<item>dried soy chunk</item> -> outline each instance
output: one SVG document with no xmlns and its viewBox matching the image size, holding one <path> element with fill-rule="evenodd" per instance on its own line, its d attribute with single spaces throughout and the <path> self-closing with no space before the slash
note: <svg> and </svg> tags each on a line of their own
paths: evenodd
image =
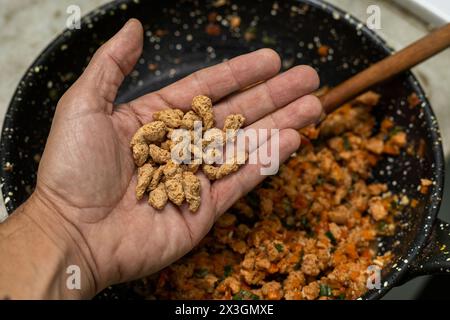
<svg viewBox="0 0 450 320">
<path fill-rule="evenodd" d="M 192 108 L 192 109 L 196 114 L 202 118 L 203 122 L 203 129 L 206 130 L 211 128 L 214 127 L 214 116 L 212 108 L 212 102 L 210 98 L 206 96 L 202 95 L 197 95 L 199 96 L 194 97 L 191 104 Z"/>
<path fill-rule="evenodd" d="M 149 154 L 152 160 L 157 163 L 160 164 L 164 164 L 168 162 L 171 158 L 171 156 L 170 152 L 166 150 L 161 148 L 154 144 L 150 144 L 149 147 Z"/>
<path fill-rule="evenodd" d="M 207 147 L 208 145 L 212 144 L 215 146 L 222 146 L 225 142 L 225 133 L 221 130 L 217 128 L 212 128 L 205 132 L 205 133 L 202 140 L 202 144 L 203 148 Z"/>
<path fill-rule="evenodd" d="M 218 169 L 216 173 L 216 179 L 220 179 L 230 174 L 235 172 L 239 169 L 240 165 L 238 163 L 234 162 L 232 163 L 225 163 L 218 167 Z"/>
<path fill-rule="evenodd" d="M 173 161 L 174 160 L 169 160 L 163 168 L 163 172 L 165 177 L 170 178 L 175 177 L 173 176 L 178 175 L 182 174 L 182 167 L 178 164 Z"/>
<path fill-rule="evenodd" d="M 167 140 L 163 142 L 162 142 L 160 146 L 163 149 L 170 152 L 173 145 L 173 141 L 171 140 Z"/>
<path fill-rule="evenodd" d="M 134 159 L 135 164 L 139 167 L 143 165 L 147 160 L 149 155 L 149 148 L 147 144 L 145 143 L 137 143 L 132 146 L 133 159 Z"/>
<path fill-rule="evenodd" d="M 216 180 L 221 179 L 226 176 L 237 171 L 239 169 L 240 165 L 238 162 L 236 158 L 231 160 L 227 160 L 226 162 L 221 165 L 216 167 L 216 166 L 209 164 L 203 164 L 202 169 L 205 174 L 209 180 Z M 246 154 L 245 157 L 246 159 Z"/>
<path fill-rule="evenodd" d="M 185 195 L 183 190 L 182 179 L 182 174 L 178 174 L 174 176 L 174 177 L 166 179 L 165 184 L 167 195 L 170 201 L 178 206 L 181 206 L 185 199 Z"/>
<path fill-rule="evenodd" d="M 198 170 L 200 168 L 201 162 L 200 160 L 193 160 L 192 163 L 185 165 L 184 166 L 184 170 L 182 171 L 187 171 L 195 174 Z"/>
<path fill-rule="evenodd" d="M 231 163 L 229 164 L 225 163 L 218 167 L 208 164 L 203 165 L 202 169 L 205 174 L 209 180 L 216 180 L 221 179 L 226 176 L 237 171 L 239 169 L 240 165 L 236 163 Z"/>
<path fill-rule="evenodd" d="M 189 111 L 183 116 L 180 127 L 189 130 L 193 130 L 195 122 L 201 122 L 202 120 L 203 119 L 199 116 L 193 111 Z"/>
<path fill-rule="evenodd" d="M 133 157 L 135 164 L 139 167 L 143 165 L 147 160 L 149 154 L 149 150 L 148 143 L 162 141 L 165 137 L 167 128 L 163 122 L 159 121 L 154 121 L 139 128 L 132 138 L 130 145 L 132 149 Z"/>
<path fill-rule="evenodd" d="M 148 187 L 147 191 L 151 191 L 157 188 L 157 187 L 161 180 L 163 176 L 163 172 L 164 166 L 159 166 L 161 167 L 156 168 L 154 172 L 150 183 Z"/>
<path fill-rule="evenodd" d="M 164 122 L 167 127 L 172 128 L 179 128 L 181 124 L 184 114 L 180 109 L 166 109 L 154 113 L 153 118 L 154 120 L 158 120 Z"/>
<path fill-rule="evenodd" d="M 181 206 L 185 198 L 183 189 L 182 184 L 182 175 L 183 171 L 180 165 L 170 160 L 164 167 L 163 171 L 165 179 L 165 186 L 168 197 L 171 202 L 179 206 Z"/>
<path fill-rule="evenodd" d="M 213 165 L 208 164 L 204 164 L 202 167 L 202 170 L 208 179 L 214 181 L 212 180 L 216 180 L 217 170 L 218 172 L 218 167 L 213 166 Z"/>
<path fill-rule="evenodd" d="M 199 208 L 201 201 L 200 194 L 201 196 L 201 186 L 199 178 L 195 174 L 191 172 L 187 171 L 188 172 L 183 172 L 183 179 L 182 183 L 185 196 L 187 202 L 189 206 L 189 210 L 192 212 L 196 212 Z"/>
<path fill-rule="evenodd" d="M 167 204 L 168 198 L 165 188 L 164 183 L 159 183 L 157 187 L 153 190 L 150 192 L 148 202 L 151 206 L 158 210 L 162 210 L 165 206 Z"/>
<path fill-rule="evenodd" d="M 237 114 L 231 114 L 226 117 L 224 124 L 223 130 L 226 135 L 227 140 L 233 139 L 237 135 L 237 131 L 242 127 L 245 121 L 245 117 L 243 115 Z"/>
<path fill-rule="evenodd" d="M 138 173 L 136 189 L 136 197 L 139 201 L 143 196 L 151 182 L 153 174 L 155 170 L 152 165 L 147 163 L 142 166 L 138 168 Z"/>
<path fill-rule="evenodd" d="M 153 207 L 159 210 L 163 209 L 169 200 L 177 206 L 181 206 L 185 200 L 191 212 L 196 212 L 201 204 L 200 189 L 200 180 L 195 174 L 201 166 L 209 180 L 217 180 L 239 169 L 237 162 L 226 163 L 218 167 L 206 164 L 206 155 L 215 156 L 215 148 L 205 148 L 212 142 L 221 142 L 215 143 L 216 147 L 222 146 L 229 137 L 225 137 L 225 130 L 232 130 L 231 136 L 235 136 L 238 129 L 242 127 L 245 119 L 242 115 L 230 115 L 225 119 L 223 130 L 214 127 L 214 118 L 211 100 L 205 96 L 195 96 L 192 101 L 192 110 L 184 114 L 180 109 L 167 109 L 156 112 L 153 116 L 154 121 L 143 126 L 137 130 L 130 143 L 134 160 L 138 168 L 138 175 L 136 189 L 136 196 L 139 201 L 145 193 L 149 192 L 148 202 Z M 180 142 L 183 136 L 176 138 L 174 133 L 177 128 L 188 129 L 187 138 L 191 140 L 186 151 L 192 162 L 188 164 L 177 164 L 171 158 L 171 153 L 176 143 Z M 194 130 L 196 121 L 201 121 L 203 130 L 199 131 Z M 199 139 L 203 139 L 203 143 L 199 146 L 195 145 Z"/>
<path fill-rule="evenodd" d="M 140 143 L 145 143 L 158 142 L 164 140 L 167 132 L 167 128 L 164 122 L 160 121 L 153 121 L 139 128 L 133 137 L 131 141 L 131 146 Z"/>
</svg>

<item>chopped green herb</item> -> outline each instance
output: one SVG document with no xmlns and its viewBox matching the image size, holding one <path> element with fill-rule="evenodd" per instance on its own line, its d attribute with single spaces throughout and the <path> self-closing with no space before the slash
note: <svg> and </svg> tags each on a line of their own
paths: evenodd
<svg viewBox="0 0 450 320">
<path fill-rule="evenodd" d="M 351 145 L 347 136 L 343 136 L 343 146 L 345 150 L 351 150 Z"/>
<path fill-rule="evenodd" d="M 318 176 L 316 182 L 317 185 L 322 185 L 324 182 L 325 181 L 323 177 L 322 176 Z"/>
<path fill-rule="evenodd" d="M 311 226 L 310 225 L 309 220 L 305 217 L 307 216 L 302 216 L 301 219 L 301 221 L 300 221 L 303 228 L 306 230 L 310 229 Z"/>
<path fill-rule="evenodd" d="M 252 294 L 251 297 L 252 300 L 259 300 L 260 298 L 258 295 L 254 294 Z"/>
<path fill-rule="evenodd" d="M 208 273 L 208 269 L 202 268 L 203 269 L 199 269 L 194 272 L 195 277 L 200 278 L 204 278 Z"/>
<path fill-rule="evenodd" d="M 233 272 L 232 266 L 230 265 L 225 265 L 224 268 L 224 276 L 225 278 L 230 276 Z"/>
<path fill-rule="evenodd" d="M 326 296 L 328 297 L 332 295 L 332 291 L 330 287 L 328 285 L 324 284 L 320 284 L 320 291 L 319 295 L 322 296 Z"/>
<path fill-rule="evenodd" d="M 295 218 L 292 216 L 288 216 L 287 218 L 281 221 L 284 227 L 288 229 L 293 229 L 295 226 Z"/>
<path fill-rule="evenodd" d="M 247 28 L 245 32 L 252 33 L 256 33 L 257 31 L 256 27 L 252 26 L 248 28 Z"/>
<path fill-rule="evenodd" d="M 340 293 L 338 297 L 337 295 L 337 299 L 340 300 L 345 300 L 346 298 L 345 294 L 343 293 L 341 293 L 341 295 Z"/>
<path fill-rule="evenodd" d="M 254 300 L 258 300 L 261 298 L 257 295 L 252 293 L 252 292 L 245 290 L 240 290 L 240 292 L 239 292 L 233 296 L 232 300 L 244 300 L 244 299 L 248 300 L 250 299 Z"/>
<path fill-rule="evenodd" d="M 246 196 L 246 200 L 248 204 L 252 209 L 257 210 L 259 209 L 259 203 L 260 203 L 258 194 L 255 192 L 251 192 Z"/>
<path fill-rule="evenodd" d="M 307 220 L 306 216 L 302 216 L 302 219 L 301 217 L 300 222 L 302 227 L 306 232 L 309 237 L 313 237 L 315 234 L 308 219 Z"/>
<path fill-rule="evenodd" d="M 332 233 L 331 231 L 327 231 L 325 234 L 330 240 L 333 245 L 336 245 L 337 243 L 336 239 Z"/>
<path fill-rule="evenodd" d="M 294 265 L 294 269 L 297 270 L 299 270 L 301 267 L 303 259 L 304 252 L 302 251 L 301 251 L 298 262 Z"/>
<path fill-rule="evenodd" d="M 394 209 L 394 210 L 398 208 L 398 204 L 397 201 L 392 200 L 390 204 L 392 209 Z"/>
<path fill-rule="evenodd" d="M 247 41 L 251 41 L 255 39 L 256 37 L 257 30 L 256 27 L 250 27 L 245 31 L 244 35 L 244 39 Z"/>
<path fill-rule="evenodd" d="M 284 248 L 282 244 L 276 243 L 274 245 L 277 251 L 281 253 L 282 251 L 283 253 Z"/>
<path fill-rule="evenodd" d="M 53 88 L 49 90 L 49 94 L 48 94 L 51 100 L 54 101 L 58 100 L 59 97 L 58 90 L 57 90 Z"/>
<path fill-rule="evenodd" d="M 276 39 L 267 35 L 268 34 L 264 34 L 261 40 L 263 44 L 268 46 L 272 46 L 276 45 Z"/>
<path fill-rule="evenodd" d="M 386 229 L 387 223 L 384 221 L 380 221 L 377 226 L 377 229 L 382 232 L 383 231 Z"/>
<path fill-rule="evenodd" d="M 291 214 L 293 213 L 293 208 L 291 203 L 288 198 L 283 198 L 282 203 L 284 209 L 286 213 Z"/>
</svg>

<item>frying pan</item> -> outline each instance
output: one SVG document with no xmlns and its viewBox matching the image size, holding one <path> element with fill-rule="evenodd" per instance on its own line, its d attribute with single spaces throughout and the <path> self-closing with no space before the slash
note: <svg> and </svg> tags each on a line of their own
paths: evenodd
<svg viewBox="0 0 450 320">
<path fill-rule="evenodd" d="M 272 47 L 282 56 L 283 70 L 297 64 L 309 64 L 318 70 L 323 85 L 334 86 L 375 62 L 390 54 L 391 50 L 382 39 L 356 19 L 335 7 L 317 0 L 283 1 L 274 6 L 272 1 L 221 0 L 207 1 L 153 1 L 132 0 L 109 3 L 92 12 L 81 20 L 81 30 L 66 30 L 45 49 L 22 78 L 12 99 L 4 121 L 0 150 L 2 191 L 9 214 L 28 198 L 34 187 L 39 158 L 43 150 L 58 99 L 81 73 L 96 49 L 116 32 L 131 17 L 137 18 L 144 24 L 145 32 L 144 52 L 135 69 L 120 88 L 116 103 L 121 103 L 162 87 L 199 69 L 262 47 Z M 366 299 L 380 298 L 391 288 L 419 275 L 450 272 L 450 226 L 437 218 L 442 194 L 444 171 L 443 151 L 437 121 L 423 90 L 415 77 L 409 71 L 375 88 L 382 96 L 380 104 L 373 112 L 378 121 L 387 116 L 393 117 L 396 124 L 406 129 L 410 146 L 414 149 L 422 148 L 423 153 L 420 157 L 405 153 L 395 158 L 385 157 L 374 170 L 373 180 L 388 183 L 391 190 L 419 201 L 415 208 L 407 207 L 399 218 L 395 237 L 381 239 L 379 251 L 391 250 L 394 254 L 393 262 L 382 270 L 382 288 L 369 291 L 361 298 Z M 224 19 L 219 22 L 220 31 L 212 35 L 205 32 L 209 12 L 216 12 L 219 18 L 238 13 L 242 22 L 238 29 L 231 30 Z M 101 298 L 134 298 L 133 292 L 127 285 L 117 285 L 100 294 Z M 427 194 L 419 193 L 420 178 L 428 178 L 434 182 Z M 413 108 L 408 107 L 407 98 L 411 93 L 416 93 L 422 103 Z M 321 45 L 327 45 L 331 49 L 329 57 L 320 57 L 316 49 Z"/>
</svg>

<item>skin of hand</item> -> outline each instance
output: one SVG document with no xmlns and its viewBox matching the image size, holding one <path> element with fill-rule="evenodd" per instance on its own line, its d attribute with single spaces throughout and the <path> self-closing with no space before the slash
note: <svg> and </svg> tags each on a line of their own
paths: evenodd
<svg viewBox="0 0 450 320">
<path fill-rule="evenodd" d="M 224 118 L 231 113 L 243 113 L 248 128 L 280 128 L 280 160 L 284 161 L 299 147 L 301 139 L 296 130 L 318 120 L 322 112 L 320 101 L 310 94 L 320 86 L 317 73 L 309 66 L 297 66 L 279 75 L 280 57 L 271 49 L 262 49 L 196 72 L 164 88 L 121 105 L 114 105 L 118 88 L 127 74 L 131 72 L 142 52 L 143 42 L 143 30 L 139 21 L 131 19 L 120 31 L 97 51 L 85 71 L 59 101 L 45 149 L 39 167 L 36 189 L 32 195 L 13 215 L 0 225 L 0 256 L 2 261 L 9 260 L 9 264 L 0 263 L 0 295 L 16 298 L 90 298 L 109 285 L 134 279 L 154 273 L 178 259 L 191 250 L 208 232 L 217 218 L 234 202 L 262 181 L 259 164 L 245 164 L 238 173 L 212 183 L 200 173 L 202 205 L 195 215 L 184 206 L 179 208 L 169 204 L 161 212 L 153 209 L 145 199 L 137 201 L 135 196 L 136 174 L 129 143 L 134 132 L 142 125 L 151 121 L 153 112 L 173 106 L 188 111 L 192 97 L 199 94 L 208 95 L 215 103 L 214 110 L 218 128 L 222 126 Z M 66 288 L 67 268 L 71 263 L 80 267 L 81 290 L 70 290 Z"/>
</svg>

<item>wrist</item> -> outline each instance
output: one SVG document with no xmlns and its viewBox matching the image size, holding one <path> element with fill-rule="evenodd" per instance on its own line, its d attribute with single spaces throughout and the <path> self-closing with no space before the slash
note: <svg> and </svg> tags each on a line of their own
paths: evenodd
<svg viewBox="0 0 450 320">
<path fill-rule="evenodd" d="M 36 192 L 0 226 L 0 254 L 1 260 L 10 262 L 0 267 L 0 298 L 7 297 L 14 299 L 75 299 L 92 297 L 96 292 L 95 276 L 91 266 L 83 251 L 83 242 L 73 226 L 49 203 Z"/>
</svg>

